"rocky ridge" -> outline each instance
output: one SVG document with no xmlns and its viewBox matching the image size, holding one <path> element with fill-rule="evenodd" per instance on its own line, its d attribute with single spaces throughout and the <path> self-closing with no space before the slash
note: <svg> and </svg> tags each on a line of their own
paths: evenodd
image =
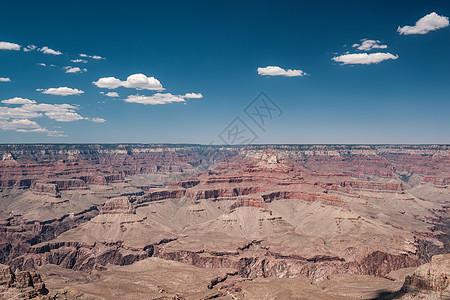
<svg viewBox="0 0 450 300">
<path fill-rule="evenodd" d="M 249 280 L 260 278 L 290 278 L 305 276 L 315 283 L 339 274 L 357 274 L 383 277 L 396 270 L 426 263 L 435 254 L 448 253 L 448 191 L 447 180 L 450 168 L 447 146 L 300 146 L 260 146 L 215 148 L 213 154 L 197 146 L 147 147 L 141 146 L 97 146 L 55 150 L 50 146 L 44 154 L 37 146 L 30 150 L 17 151 L 18 147 L 9 147 L 0 172 L 8 184 L 3 184 L 2 261 L 14 269 L 31 270 L 49 264 L 56 264 L 68 269 L 86 272 L 103 272 L 112 265 L 131 266 L 150 257 L 173 261 L 207 269 L 231 269 L 234 275 Z M 31 171 L 34 164 L 43 164 L 44 159 L 50 170 L 59 160 L 60 175 L 44 179 L 41 172 L 17 172 L 17 165 L 25 165 Z M 21 203 L 44 203 L 44 210 L 20 209 Z M 101 179 L 113 174 L 119 176 L 111 180 Z M 143 167 L 153 163 L 157 168 Z M 54 211 L 53 217 L 42 217 Z M 217 156 L 222 150 L 226 156 Z"/>
</svg>

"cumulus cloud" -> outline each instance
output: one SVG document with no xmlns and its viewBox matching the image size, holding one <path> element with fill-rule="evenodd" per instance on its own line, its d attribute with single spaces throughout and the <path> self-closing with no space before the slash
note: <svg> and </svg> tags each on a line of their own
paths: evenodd
<svg viewBox="0 0 450 300">
<path fill-rule="evenodd" d="M 0 50 L 12 50 L 19 51 L 21 48 L 21 46 L 17 44 L 8 42 L 0 42 Z"/>
<path fill-rule="evenodd" d="M 418 20 L 414 26 L 408 26 L 398 27 L 397 32 L 402 35 L 421 34 L 426 34 L 432 31 L 440 29 L 449 26 L 449 17 L 441 16 L 434 12 L 433 12 Z"/>
<path fill-rule="evenodd" d="M 61 96 L 78 95 L 82 94 L 85 92 L 84 91 L 77 89 L 66 87 L 58 87 L 58 88 L 38 89 L 35 91 L 39 91 L 45 94 L 57 95 Z"/>
<path fill-rule="evenodd" d="M 269 66 L 265 67 L 258 67 L 257 71 L 259 75 L 274 76 L 275 76 L 295 77 L 309 75 L 301 70 L 290 69 L 286 70 L 280 67 L 276 66 Z"/>
<path fill-rule="evenodd" d="M 91 55 L 83 54 L 79 54 L 80 57 L 89 58 L 97 60 L 106 59 L 102 57 L 97 55 Z"/>
<path fill-rule="evenodd" d="M 156 94 L 150 96 L 138 95 L 130 95 L 124 100 L 125 102 L 134 103 L 138 103 L 148 105 L 150 105 L 167 104 L 177 102 L 185 102 L 185 100 L 183 96 L 177 95 L 173 95 L 169 93 L 165 94 L 160 93 L 156 93 Z"/>
<path fill-rule="evenodd" d="M 29 52 L 34 50 L 38 47 L 34 45 L 28 45 L 28 46 L 23 48 L 24 53 L 25 52 Z"/>
<path fill-rule="evenodd" d="M 92 83 L 100 88 L 115 89 L 121 86 L 123 87 L 132 88 L 139 90 L 154 90 L 159 91 L 164 90 L 161 83 L 156 78 L 152 77 L 148 77 L 143 74 L 135 74 L 128 76 L 126 81 L 122 81 L 114 77 L 104 77 L 97 80 Z"/>
<path fill-rule="evenodd" d="M 11 130 L 19 132 L 30 132 L 45 133 L 49 136 L 56 136 L 58 137 L 65 136 L 62 131 L 52 131 L 42 127 L 37 123 L 28 119 L 14 119 L 10 121 L 6 120 L 1 120 L 0 118 L 0 129 L 5 130 Z"/>
<path fill-rule="evenodd" d="M 0 77 L 0 82 L 11 82 L 11 79 L 9 78 L 4 77 Z"/>
<path fill-rule="evenodd" d="M 62 52 L 51 49 L 49 47 L 45 46 L 43 47 L 38 49 L 38 51 L 45 53 L 43 54 L 58 55 L 62 55 Z"/>
<path fill-rule="evenodd" d="M 189 98 L 195 99 L 199 99 L 203 98 L 203 95 L 200 93 L 187 93 L 184 95 L 184 99 L 185 98 L 191 99 Z"/>
<path fill-rule="evenodd" d="M 87 60 L 81 59 L 72 59 L 71 62 L 76 63 L 87 63 Z"/>
<path fill-rule="evenodd" d="M 102 118 L 96 117 L 94 118 L 92 118 L 91 121 L 97 123 L 102 123 L 106 122 L 106 120 Z"/>
<path fill-rule="evenodd" d="M 134 88 L 140 90 L 163 90 L 163 88 L 161 84 L 156 78 L 152 77 L 147 77 L 146 75 L 142 74 L 135 74 L 128 76 L 126 81 L 122 82 L 122 86 L 129 88 Z"/>
<path fill-rule="evenodd" d="M 99 79 L 97 80 L 99 81 L 94 81 L 93 84 L 100 88 L 115 89 L 123 85 L 121 80 L 114 77 L 104 77 Z"/>
<path fill-rule="evenodd" d="M 66 70 L 65 73 L 80 73 L 83 71 L 78 67 L 72 67 L 69 66 L 64 68 Z"/>
<path fill-rule="evenodd" d="M 40 128 L 39 124 L 34 121 L 32 121 L 28 119 L 14 119 L 10 121 L 0 120 L 0 128 L 4 130 L 9 130 L 28 129 L 33 129 Z"/>
<path fill-rule="evenodd" d="M 27 130 L 23 129 L 16 130 L 19 132 L 28 132 L 35 133 L 33 132 L 40 133 L 45 133 L 48 135 L 46 136 L 61 137 L 67 137 L 67 135 L 65 135 L 63 131 L 52 131 L 42 127 L 39 128 Z"/>
<path fill-rule="evenodd" d="M 36 103 L 36 101 L 24 98 L 18 97 L 14 97 L 14 98 L 2 100 L 1 103 L 8 104 L 31 104 Z"/>
<path fill-rule="evenodd" d="M 204 97 L 200 94 L 192 93 L 188 93 L 185 95 L 174 95 L 170 93 L 157 93 L 151 96 L 139 95 L 130 95 L 123 101 L 131 103 L 136 103 L 148 105 L 153 105 L 166 104 L 178 102 L 185 102 L 185 99 L 196 98 L 200 98 Z"/>
<path fill-rule="evenodd" d="M 109 97 L 119 97 L 119 94 L 116 92 L 109 92 L 105 93 L 103 92 L 99 92 L 102 94 Z"/>
<path fill-rule="evenodd" d="M 361 43 L 356 43 L 351 46 L 353 47 L 357 47 L 358 50 L 365 51 L 369 51 L 373 49 L 386 49 L 387 47 L 387 45 L 383 45 L 382 46 L 381 41 L 377 40 L 363 39 L 362 38 Z"/>
<path fill-rule="evenodd" d="M 43 103 L 39 104 L 33 103 L 27 103 L 17 107 L 5 107 L 7 106 L 0 107 L 0 119 L 30 119 L 42 117 L 44 115 L 51 119 L 61 122 L 68 122 L 80 120 L 85 119 L 75 111 L 79 108 L 73 105 L 67 104 L 47 104 Z"/>
<path fill-rule="evenodd" d="M 43 116 L 43 114 L 34 110 L 30 110 L 29 108 L 27 109 L 22 106 L 20 107 L 0 107 L 0 120 L 17 119 L 21 119 L 38 118 Z M 32 104 L 25 104 L 28 105 L 34 105 Z"/>
<path fill-rule="evenodd" d="M 29 108 L 35 110 L 44 112 L 45 116 L 56 121 L 63 122 L 69 122 L 86 119 L 74 111 L 78 109 L 78 107 L 73 105 L 67 104 L 36 104 Z"/>
<path fill-rule="evenodd" d="M 357 53 L 355 54 L 346 54 L 339 56 L 333 57 L 332 60 L 343 63 L 344 65 L 347 64 L 371 64 L 378 63 L 382 61 L 392 59 L 394 60 L 398 58 L 398 55 L 394 55 L 390 53 Z"/>
<path fill-rule="evenodd" d="M 64 54 L 60 51 L 59 51 L 52 49 L 47 46 L 45 46 L 41 48 L 39 48 L 35 45 L 31 44 L 23 48 L 24 53 L 25 52 L 30 52 L 36 50 L 41 52 L 45 54 L 54 55 L 61 55 Z M 0 42 L 0 50 L 12 50 L 19 51 L 21 48 L 21 46 L 17 44 L 8 42 Z"/>
<path fill-rule="evenodd" d="M 16 104 L 21 106 L 9 107 L 11 106 L 0 106 L 0 129 L 5 130 L 13 130 L 19 132 L 30 132 L 45 133 L 50 136 L 64 136 L 62 131 L 53 131 L 42 127 L 35 121 L 29 119 L 32 119 L 45 117 L 58 122 L 69 122 L 87 119 L 76 112 L 78 110 L 78 106 L 67 104 L 55 104 L 37 103 L 33 100 L 17 97 L 9 99 L 2 100 L 1 103 L 6 104 Z"/>
<path fill-rule="evenodd" d="M 85 72 L 88 70 L 85 68 L 82 69 L 78 67 L 65 66 L 67 67 L 63 67 L 63 68 L 65 71 L 65 73 L 80 73 Z"/>
</svg>

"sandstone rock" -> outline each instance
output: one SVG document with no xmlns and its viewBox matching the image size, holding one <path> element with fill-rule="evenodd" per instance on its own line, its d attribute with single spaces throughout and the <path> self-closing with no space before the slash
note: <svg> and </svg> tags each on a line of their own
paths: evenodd
<svg viewBox="0 0 450 300">
<path fill-rule="evenodd" d="M 3 265 L 0 264 L 0 285 L 5 285 L 9 287 L 12 286 L 15 280 L 15 276 L 9 266 Z"/>
<path fill-rule="evenodd" d="M 30 190 L 34 193 L 40 195 L 47 195 L 58 198 L 61 197 L 60 191 L 58 187 L 55 183 L 50 183 L 35 181 L 31 186 Z"/>
<path fill-rule="evenodd" d="M 122 213 L 129 214 L 134 213 L 134 210 L 132 205 L 128 197 L 117 197 L 107 200 L 106 202 L 100 210 L 102 214 L 117 214 Z"/>
<path fill-rule="evenodd" d="M 443 255 L 437 255 L 433 256 L 431 262 L 418 267 L 412 276 L 407 277 L 401 291 L 408 293 L 419 293 L 436 292 L 444 299 L 450 299 L 450 254 L 445 254 Z"/>
<path fill-rule="evenodd" d="M 14 273 L 13 273 L 9 266 L 4 265 L 0 265 L 0 297 L 4 299 L 31 299 L 37 297 L 41 295 L 46 295 L 48 291 L 43 282 L 40 275 L 35 272 L 22 271 L 18 270 Z"/>
<path fill-rule="evenodd" d="M 204 288 L 212 292 L 204 297 L 227 297 L 226 291 L 237 291 L 220 288 L 234 279 L 256 284 L 261 279 L 286 279 L 285 284 L 295 277 L 314 282 L 325 281 L 339 274 L 382 277 L 394 270 L 421 265 L 434 254 L 450 252 L 448 212 L 450 159 L 449 146 L 323 145 L 251 145 L 245 147 L 214 147 L 169 145 L 0 145 L 0 155 L 10 153 L 14 158 L 0 161 L 0 261 L 28 273 L 12 273 L 5 268 L 1 272 L 5 288 L 12 281 L 23 289 L 36 288 L 39 280 L 30 271 L 37 267 L 54 264 L 64 268 L 68 275 L 78 271 L 95 276 L 118 266 L 132 266 L 151 256 L 162 259 L 168 264 L 178 262 L 202 268 L 206 271 L 228 268 L 232 271 L 211 277 Z M 411 277 L 409 286 L 443 287 L 441 276 L 430 280 L 420 272 Z M 164 294 L 164 289 L 157 287 L 158 294 Z"/>
</svg>

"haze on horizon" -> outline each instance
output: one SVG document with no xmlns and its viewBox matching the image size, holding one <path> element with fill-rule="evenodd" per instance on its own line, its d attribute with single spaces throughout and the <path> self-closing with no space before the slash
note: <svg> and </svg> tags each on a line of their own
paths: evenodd
<svg viewBox="0 0 450 300">
<path fill-rule="evenodd" d="M 85 7 L 78 1 L 22 1 L 5 3 L 0 16 L 0 143 L 117 143 L 270 144 L 450 144 L 449 96 L 450 40 L 449 18 L 450 4 L 442 1 L 379 1 L 373 6 L 357 1 L 347 1 L 344 5 L 335 1 L 308 2 L 304 1 L 216 1 L 212 4 L 204 1 L 166 1 L 162 2 L 134 1 L 96 1 Z"/>
</svg>

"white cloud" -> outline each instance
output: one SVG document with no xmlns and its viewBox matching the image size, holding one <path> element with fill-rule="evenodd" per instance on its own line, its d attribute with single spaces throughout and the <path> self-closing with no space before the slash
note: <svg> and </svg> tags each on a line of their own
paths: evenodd
<svg viewBox="0 0 450 300">
<path fill-rule="evenodd" d="M 64 68 L 66 70 L 65 73 L 77 73 L 82 72 L 80 68 L 78 67 L 72 67 L 69 66 Z"/>
<path fill-rule="evenodd" d="M 44 115 L 51 119 L 61 122 L 68 122 L 85 119 L 74 111 L 78 109 L 78 107 L 73 105 L 67 104 L 47 104 L 43 103 L 39 104 L 32 103 L 28 103 L 18 107 L 0 107 L 0 119 L 29 119 L 42 117 Z"/>
<path fill-rule="evenodd" d="M 345 54 L 340 56 L 334 57 L 331 59 L 337 62 L 341 62 L 344 64 L 371 64 L 378 63 L 385 60 L 392 59 L 394 60 L 398 58 L 398 55 L 394 55 L 390 53 L 358 53 L 354 54 Z"/>
<path fill-rule="evenodd" d="M 62 68 L 65 70 L 65 73 L 79 73 L 86 72 L 87 70 L 86 68 L 82 69 L 78 68 L 80 67 L 75 67 L 67 66 Z"/>
<path fill-rule="evenodd" d="M 79 54 L 80 57 L 91 58 L 97 60 L 106 59 L 102 57 L 97 55 L 91 55 L 83 54 Z"/>
<path fill-rule="evenodd" d="M 106 120 L 102 118 L 96 117 L 94 118 L 92 118 L 91 121 L 97 123 L 102 123 L 106 122 Z"/>
<path fill-rule="evenodd" d="M 8 42 L 0 42 L 0 50 L 12 50 L 19 51 L 21 48 L 21 46 L 17 44 Z"/>
<path fill-rule="evenodd" d="M 45 66 L 47 65 L 44 63 L 37 63 L 38 65 L 46 67 Z"/>
<path fill-rule="evenodd" d="M 135 74 L 128 76 L 126 81 L 122 82 L 122 86 L 129 88 L 134 88 L 138 90 L 163 90 L 163 88 L 161 84 L 156 78 L 152 77 L 147 77 L 146 75 L 142 74 Z"/>
<path fill-rule="evenodd" d="M 24 98 L 18 97 L 14 97 L 14 98 L 2 100 L 1 103 L 8 104 L 31 104 L 36 103 L 36 101 Z"/>
<path fill-rule="evenodd" d="M 97 80 L 99 81 L 94 81 L 93 84 L 100 88 L 115 89 L 123 85 L 121 80 L 114 77 L 104 77 L 99 79 Z"/>
<path fill-rule="evenodd" d="M 0 82 L 11 82 L 11 79 L 9 78 L 4 77 L 0 77 Z"/>
<path fill-rule="evenodd" d="M 81 59 L 72 59 L 71 62 L 76 63 L 87 63 L 87 60 Z"/>
<path fill-rule="evenodd" d="M 201 94 L 189 93 L 185 95 L 173 95 L 169 93 L 157 93 L 151 96 L 139 95 L 130 95 L 123 101 L 131 103 L 136 103 L 148 105 L 153 105 L 166 104 L 178 102 L 185 102 L 185 99 L 194 98 L 202 98 Z M 195 95 L 195 97 L 191 96 Z"/>
<path fill-rule="evenodd" d="M 134 74 L 127 77 L 127 81 L 122 81 L 114 77 L 104 77 L 97 80 L 99 81 L 94 81 L 93 84 L 100 88 L 115 89 L 121 86 L 129 88 L 133 88 L 139 90 L 154 90 L 159 91 L 164 90 L 161 83 L 157 79 L 153 77 L 148 77 L 143 74 Z"/>
<path fill-rule="evenodd" d="M 46 46 L 43 47 L 38 49 L 39 51 L 45 53 L 43 54 L 58 55 L 62 55 L 62 52 L 51 49 Z"/>
<path fill-rule="evenodd" d="M 103 92 L 99 92 L 102 94 L 109 97 L 119 97 L 119 94 L 116 92 L 109 92 L 105 93 Z"/>
<path fill-rule="evenodd" d="M 184 99 L 185 98 L 191 99 L 190 98 L 194 99 L 198 99 L 203 98 L 203 95 L 200 93 L 187 93 L 184 95 Z"/>
<path fill-rule="evenodd" d="M 49 136 L 56 136 L 58 137 L 65 136 L 62 131 L 51 131 L 42 127 L 37 123 L 33 121 L 26 119 L 14 119 L 10 121 L 0 119 L 0 129 L 5 130 L 11 130 L 19 132 L 30 132 L 45 133 Z"/>
<path fill-rule="evenodd" d="M 364 51 L 368 51 L 374 49 L 386 49 L 387 47 L 387 45 L 383 45 L 382 46 L 381 41 L 378 40 L 362 39 L 360 44 L 356 43 L 351 46 L 353 47 L 357 47 L 358 50 Z"/>
<path fill-rule="evenodd" d="M 34 50 L 38 47 L 34 45 L 28 45 L 28 46 L 23 48 L 24 53 L 25 52 L 29 52 Z"/>
<path fill-rule="evenodd" d="M 36 122 L 29 119 L 45 117 L 60 122 L 69 122 L 86 119 L 77 113 L 78 106 L 67 104 L 46 104 L 44 103 L 38 104 L 33 100 L 16 97 L 11 99 L 3 100 L 2 103 L 7 104 L 20 104 L 20 106 L 13 107 L 5 106 L 0 106 L 0 129 L 7 130 L 13 130 L 19 132 L 28 132 L 45 133 L 49 136 L 64 136 L 63 131 L 52 131 L 42 127 Z"/>
<path fill-rule="evenodd" d="M 4 107 L 0 107 L 0 120 L 17 119 L 23 119 L 34 118 L 43 117 L 42 113 L 32 110 L 23 108 L 23 106 L 19 107 L 6 107 L 2 106 Z"/>
<path fill-rule="evenodd" d="M 440 29 L 449 26 L 449 17 L 441 16 L 434 12 L 433 12 L 418 20 L 414 26 L 408 26 L 398 27 L 397 32 L 402 35 L 421 34 L 426 34 L 432 31 Z"/>
<path fill-rule="evenodd" d="M 286 70 L 277 66 L 268 66 L 263 68 L 261 67 L 258 68 L 257 71 L 259 75 L 274 76 L 280 76 L 293 77 L 302 76 L 309 75 L 301 70 L 296 70 L 290 69 Z"/>
<path fill-rule="evenodd" d="M 79 95 L 84 93 L 84 91 L 67 87 L 58 87 L 58 88 L 38 89 L 35 91 L 40 91 L 45 94 L 57 95 L 62 96 L 75 95 Z"/>
<path fill-rule="evenodd" d="M 33 129 L 40 128 L 40 125 L 34 121 L 32 121 L 28 119 L 14 119 L 10 121 L 0 120 L 0 128 L 4 130 L 9 130 L 28 129 Z"/>
<path fill-rule="evenodd" d="M 65 135 L 63 131 L 52 131 L 42 127 L 39 128 L 27 130 L 23 129 L 20 129 L 15 131 L 21 132 L 40 133 L 45 133 L 48 135 L 46 136 L 61 137 L 67 137 L 67 135 Z"/>
<path fill-rule="evenodd" d="M 65 104 L 57 104 L 53 105 L 49 104 L 38 104 L 35 108 L 39 111 L 44 111 L 47 117 L 56 121 L 63 122 L 69 122 L 86 119 L 74 111 L 79 108 L 73 105 Z"/>
<path fill-rule="evenodd" d="M 156 93 L 156 94 L 150 96 L 138 95 L 130 95 L 124 100 L 125 102 L 134 103 L 138 103 L 147 105 L 151 105 L 166 104 L 176 102 L 185 102 L 185 99 L 181 96 L 177 95 L 173 95 L 169 93 L 165 94 L 160 93 Z"/>
</svg>

